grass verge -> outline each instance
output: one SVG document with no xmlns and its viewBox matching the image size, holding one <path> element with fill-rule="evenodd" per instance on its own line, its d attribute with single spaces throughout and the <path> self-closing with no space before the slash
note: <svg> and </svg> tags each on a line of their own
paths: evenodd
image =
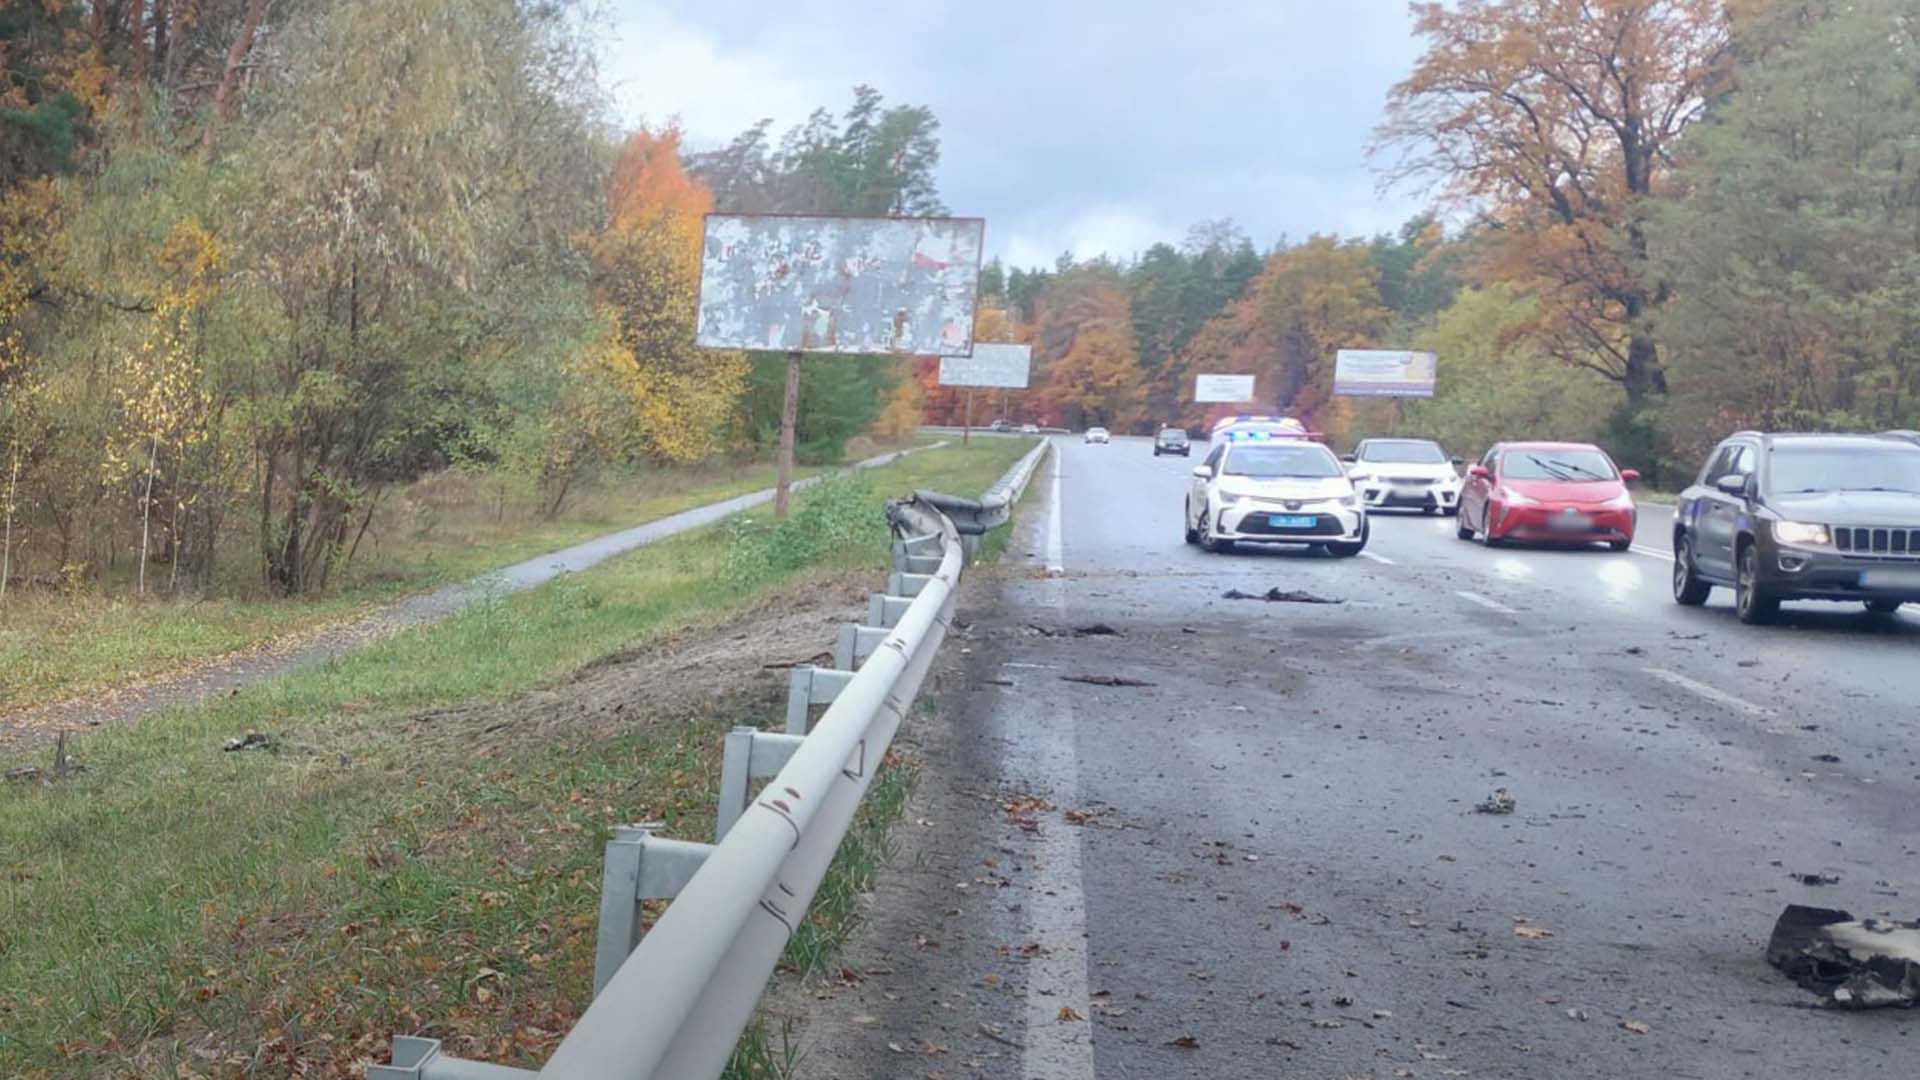
<svg viewBox="0 0 1920 1080">
<path fill-rule="evenodd" d="M 638 655 L 730 626 L 749 627 L 836 590 L 850 597 L 871 585 L 888 558 L 879 494 L 928 487 L 979 492 L 1026 448 L 1012 439 L 932 452 L 804 494 L 788 524 L 722 526 L 674 539 L 526 593 L 490 599 L 450 619 L 210 703 L 90 736 L 78 749 L 88 771 L 62 784 L 0 786 L 0 1076 L 29 1080 L 110 1075 L 357 1077 L 397 1030 L 445 1038 L 452 1053 L 525 1066 L 545 1058 L 589 995 L 601 845 L 615 823 L 655 819 L 689 839 L 710 831 L 719 737 L 727 726 L 778 716 L 779 680 L 757 668 L 714 695 L 715 671 L 663 664 L 663 693 L 622 686 L 589 701 L 609 654 Z M 842 537 L 796 566 L 754 530 Z M 250 730 L 272 733 L 276 751 L 222 753 L 221 740 Z M 779 642 L 789 653 L 828 644 L 823 623 L 812 638 Z M 842 877 L 879 858 L 857 844 Z"/>
</svg>

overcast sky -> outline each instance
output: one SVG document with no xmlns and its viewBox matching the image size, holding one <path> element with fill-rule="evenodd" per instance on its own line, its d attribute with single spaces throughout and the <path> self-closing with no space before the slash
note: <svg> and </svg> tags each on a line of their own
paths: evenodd
<svg viewBox="0 0 1920 1080">
<path fill-rule="evenodd" d="M 941 123 L 940 194 L 954 214 L 986 217 L 989 251 L 1016 265 L 1048 265 L 1063 251 L 1129 257 L 1159 240 L 1178 241 L 1197 220 L 1232 216 L 1261 247 L 1314 232 L 1369 233 L 1392 229 L 1421 206 L 1418 191 L 1380 196 L 1363 152 L 1388 90 L 1418 56 L 1404 0 L 976 0 L 962 5 L 936 0 L 609 0 L 613 34 L 603 59 L 623 120 L 657 124 L 676 117 L 695 148 L 722 143 L 763 116 L 774 118 L 774 137 L 821 104 L 843 112 L 855 84 L 872 84 L 892 103 L 927 104 Z"/>
</svg>

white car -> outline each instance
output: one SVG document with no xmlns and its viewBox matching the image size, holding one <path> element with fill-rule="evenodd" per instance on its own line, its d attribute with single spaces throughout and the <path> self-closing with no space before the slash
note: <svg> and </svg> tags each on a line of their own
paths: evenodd
<svg viewBox="0 0 1920 1080">
<path fill-rule="evenodd" d="M 1376 438 L 1361 440 L 1347 458 L 1349 474 L 1366 505 L 1371 508 L 1400 507 L 1418 508 L 1428 513 L 1456 514 L 1463 480 L 1458 470 L 1463 460 L 1449 457 L 1437 442 L 1422 439 Z"/>
<path fill-rule="evenodd" d="M 1186 543 L 1198 543 L 1209 551 L 1226 551 L 1241 542 L 1305 544 L 1319 547 L 1337 557 L 1359 555 L 1369 539 L 1366 509 L 1339 461 L 1324 445 L 1302 438 L 1274 439 L 1228 439 L 1216 443 L 1202 464 L 1194 468 L 1191 486 L 1183 507 Z"/>
<path fill-rule="evenodd" d="M 1110 441 L 1110 434 L 1107 428 L 1101 427 L 1091 427 L 1085 432 L 1084 441 L 1087 444 L 1101 443 L 1107 445 Z"/>
</svg>

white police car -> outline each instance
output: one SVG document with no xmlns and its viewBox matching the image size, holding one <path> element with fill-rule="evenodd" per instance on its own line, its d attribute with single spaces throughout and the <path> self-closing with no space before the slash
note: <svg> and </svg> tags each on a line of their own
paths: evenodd
<svg viewBox="0 0 1920 1080">
<path fill-rule="evenodd" d="M 1281 543 L 1314 545 L 1337 557 L 1359 555 L 1368 541 L 1367 511 L 1341 463 L 1326 446 L 1311 440 L 1297 422 L 1287 421 L 1287 431 L 1270 430 L 1264 422 L 1219 425 L 1213 433 L 1213 447 L 1204 462 L 1196 467 L 1183 510 L 1186 542 L 1215 552 L 1231 550 L 1236 543 Z"/>
</svg>

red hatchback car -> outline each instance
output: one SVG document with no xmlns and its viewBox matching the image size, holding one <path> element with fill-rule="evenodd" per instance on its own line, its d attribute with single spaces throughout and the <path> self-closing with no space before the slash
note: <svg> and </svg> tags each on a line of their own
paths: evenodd
<svg viewBox="0 0 1920 1080">
<path fill-rule="evenodd" d="M 1615 552 L 1629 549 L 1634 536 L 1638 510 L 1626 485 L 1640 478 L 1635 470 L 1620 470 L 1604 451 L 1588 443 L 1497 443 L 1469 472 L 1459 498 L 1458 535 L 1461 539 L 1479 538 L 1490 545 L 1512 540 L 1585 544 L 1605 541 Z"/>
</svg>

